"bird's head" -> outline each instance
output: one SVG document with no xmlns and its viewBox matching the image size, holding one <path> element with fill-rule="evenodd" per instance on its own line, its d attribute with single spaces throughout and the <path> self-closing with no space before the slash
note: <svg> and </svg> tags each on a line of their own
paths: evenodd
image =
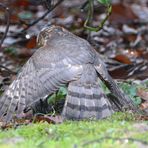
<svg viewBox="0 0 148 148">
<path fill-rule="evenodd" d="M 44 28 L 43 28 L 37 37 L 37 42 L 38 46 L 42 46 L 46 45 L 47 41 L 48 41 L 54 37 L 55 37 L 56 34 L 58 36 L 65 33 L 66 31 L 67 33 L 67 30 L 59 26 L 51 25 L 51 26 Z"/>
</svg>

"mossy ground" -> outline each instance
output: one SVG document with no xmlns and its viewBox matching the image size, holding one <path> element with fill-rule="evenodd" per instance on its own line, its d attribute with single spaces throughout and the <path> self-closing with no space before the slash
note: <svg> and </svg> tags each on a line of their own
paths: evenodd
<svg viewBox="0 0 148 148">
<path fill-rule="evenodd" d="M 148 146 L 134 140 L 137 139 L 144 141 L 148 143 L 148 122 L 144 121 L 136 121 L 133 115 L 125 113 L 115 113 L 113 116 L 107 119 L 96 121 L 68 121 L 61 124 L 55 124 L 57 125 L 45 123 L 33 123 L 28 125 L 20 126 L 15 129 L 11 128 L 7 130 L 0 130 L 0 148 L 39 148 L 37 147 L 44 148 L 70 148 L 70 147 L 74 148 L 85 147 L 96 148 L 100 147 L 107 148 L 121 148 L 128 147 L 135 148 L 140 146 L 140 145 L 144 146 Z M 133 138 L 133 140 L 123 139 L 121 138 Z M 112 138 L 120 138 L 123 140 L 115 139 Z"/>
</svg>

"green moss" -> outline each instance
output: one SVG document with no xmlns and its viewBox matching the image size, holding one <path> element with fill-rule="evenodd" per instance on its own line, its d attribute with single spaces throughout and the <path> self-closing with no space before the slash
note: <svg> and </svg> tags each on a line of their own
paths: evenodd
<svg viewBox="0 0 148 148">
<path fill-rule="evenodd" d="M 126 147 L 135 148 L 137 144 L 136 143 L 132 141 L 126 142 L 126 140 L 116 140 L 111 138 L 134 138 L 146 141 L 148 142 L 148 132 L 144 131 L 140 132 L 132 126 L 136 123 L 136 122 L 133 117 L 135 117 L 131 114 L 123 113 L 115 113 L 113 116 L 107 119 L 96 121 L 67 121 L 61 124 L 56 124 L 56 125 L 45 123 L 36 123 L 25 126 L 21 126 L 16 129 L 10 128 L 12 129 L 1 131 L 0 134 L 0 147 L 3 148 L 14 148 L 12 147 L 19 148 L 30 148 L 34 147 L 38 148 L 38 147 L 42 148 L 47 147 L 54 148 L 58 147 L 62 148 L 77 147 L 101 147 L 105 148 Z M 148 123 L 144 122 L 142 123 L 145 125 Z M 103 137 L 111 137 L 108 139 Z M 99 139 L 102 138 L 102 140 Z"/>
</svg>

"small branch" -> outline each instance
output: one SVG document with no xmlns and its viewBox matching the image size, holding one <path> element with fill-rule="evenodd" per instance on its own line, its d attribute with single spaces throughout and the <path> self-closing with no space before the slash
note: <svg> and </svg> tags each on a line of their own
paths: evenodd
<svg viewBox="0 0 148 148">
<path fill-rule="evenodd" d="M 88 11 L 87 18 L 84 24 L 84 27 L 89 30 L 92 31 L 98 32 L 99 31 L 102 29 L 105 23 L 109 17 L 112 11 L 112 5 L 111 4 L 107 5 L 107 9 L 106 16 L 101 22 L 98 26 L 99 27 L 95 27 L 89 26 L 87 25 L 89 24 L 91 19 L 92 19 L 93 15 L 92 17 L 93 11 L 92 13 L 93 9 L 94 6 L 93 5 L 93 0 L 88 0 L 89 2 L 89 9 L 88 7 L 89 10 Z"/>
<path fill-rule="evenodd" d="M 23 30 L 22 29 L 23 32 L 30 28 L 32 26 L 36 24 L 41 20 L 43 19 L 52 11 L 61 3 L 65 0 L 59 0 L 52 8 L 51 6 L 51 10 L 50 8 L 47 12 L 44 13 L 46 14 L 44 14 L 39 18 L 31 23 Z"/>
<path fill-rule="evenodd" d="M 5 8 L 5 15 L 7 19 L 7 22 L 5 32 L 0 42 L 0 48 L 1 48 L 4 41 L 7 35 L 9 29 L 10 21 L 10 12 L 8 7 L 1 3 L 0 4 L 0 8 L 1 6 L 4 10 Z"/>
<path fill-rule="evenodd" d="M 17 73 L 13 71 L 6 67 L 2 65 L 0 65 L 0 68 L 2 68 L 6 70 L 7 71 L 12 74 L 16 74 Z"/>
<path fill-rule="evenodd" d="M 87 1 L 86 0 L 80 8 L 81 11 L 84 11 L 85 7 L 89 4 L 88 0 Z"/>
</svg>

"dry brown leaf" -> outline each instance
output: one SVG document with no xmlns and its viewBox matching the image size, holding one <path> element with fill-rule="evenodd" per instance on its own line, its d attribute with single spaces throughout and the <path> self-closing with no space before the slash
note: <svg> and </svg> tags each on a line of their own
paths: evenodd
<svg viewBox="0 0 148 148">
<path fill-rule="evenodd" d="M 120 23 L 124 24 L 125 23 L 130 21 L 128 20 L 133 20 L 138 18 L 134 13 L 131 8 L 130 6 L 122 4 L 123 3 L 118 3 L 120 4 L 114 4 L 112 8 L 112 13 L 110 17 L 110 21 L 115 24 Z"/>
<path fill-rule="evenodd" d="M 21 0 L 15 0 L 17 1 L 13 2 L 13 6 L 16 7 L 23 7 L 27 8 L 29 6 L 30 2 L 27 0 L 23 0 L 19 1 Z"/>
<path fill-rule="evenodd" d="M 31 49 L 36 47 L 36 37 L 34 36 L 27 42 L 26 47 L 26 48 Z"/>
<path fill-rule="evenodd" d="M 146 115 L 138 115 L 137 117 L 136 115 L 136 120 L 140 121 L 138 120 L 147 121 L 148 121 L 148 116 Z"/>
<path fill-rule="evenodd" d="M 122 63 L 128 64 L 132 64 L 132 63 L 129 58 L 125 55 L 119 54 L 120 55 L 116 55 L 114 59 Z"/>
<path fill-rule="evenodd" d="M 49 124 L 53 123 L 54 124 L 62 123 L 63 121 L 63 120 L 62 116 L 51 116 L 43 115 L 45 116 L 41 115 L 39 115 L 35 117 L 34 121 L 37 122 L 45 122 L 45 121 L 49 123 Z"/>
<path fill-rule="evenodd" d="M 140 109 L 145 110 L 147 110 L 148 108 L 148 101 L 146 101 L 140 105 Z"/>
<path fill-rule="evenodd" d="M 148 101 L 148 89 L 144 89 L 140 88 L 137 90 L 137 95 L 143 99 L 143 100 Z"/>
</svg>

